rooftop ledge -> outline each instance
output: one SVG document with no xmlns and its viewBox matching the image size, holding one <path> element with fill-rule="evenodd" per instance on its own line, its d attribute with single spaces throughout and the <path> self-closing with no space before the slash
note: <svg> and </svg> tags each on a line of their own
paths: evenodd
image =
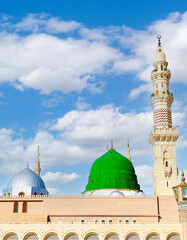
<svg viewBox="0 0 187 240">
<path fill-rule="evenodd" d="M 23 225 L 42 225 L 67 225 L 65 226 L 74 225 L 126 225 L 135 226 L 133 225 L 140 226 L 153 226 L 151 225 L 158 226 L 181 226 L 181 223 L 179 222 L 170 222 L 166 223 L 162 222 L 149 222 L 145 223 L 137 222 L 139 223 L 129 222 L 122 222 L 124 221 L 117 223 L 109 222 L 105 221 L 105 223 L 103 223 L 99 221 L 96 222 L 98 223 L 92 222 L 87 223 L 75 222 L 64 223 L 60 221 L 58 222 L 32 222 L 12 223 L 0 223 L 0 225 L 16 225 L 14 226 Z"/>
<path fill-rule="evenodd" d="M 134 195 L 115 196 L 99 195 L 40 195 L 22 196 L 6 196 L 2 195 L 4 196 L 0 196 L 0 201 L 2 200 L 19 199 L 23 199 L 21 198 L 28 199 L 43 199 L 56 198 L 60 199 L 60 198 L 64 199 L 65 198 L 84 198 L 82 199 L 89 198 L 119 198 L 138 198 L 155 198 L 155 196 L 151 195 L 138 195 L 132 196 Z"/>
</svg>

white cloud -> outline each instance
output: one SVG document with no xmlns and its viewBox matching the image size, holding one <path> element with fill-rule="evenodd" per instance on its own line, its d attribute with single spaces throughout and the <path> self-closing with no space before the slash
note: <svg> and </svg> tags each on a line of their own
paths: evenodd
<svg viewBox="0 0 187 240">
<path fill-rule="evenodd" d="M 43 98 L 42 103 L 42 105 L 48 108 L 52 108 L 57 106 L 58 104 L 64 101 L 64 98 L 60 96 L 56 93 L 55 93 L 51 96 L 53 97 L 47 98 Z"/>
<path fill-rule="evenodd" d="M 112 138 L 114 141 L 114 146 L 116 150 L 124 154 L 126 147 L 126 140 L 130 138 L 131 152 L 133 163 L 138 163 L 142 158 L 146 161 L 150 161 L 152 153 L 150 144 L 148 142 L 149 136 L 152 126 L 152 112 L 144 112 L 138 113 L 132 112 L 126 113 L 122 113 L 119 108 L 111 105 L 107 105 L 95 110 L 92 109 L 83 111 L 74 110 L 67 113 L 62 117 L 52 122 L 48 121 L 42 129 L 32 138 L 26 139 L 22 137 L 22 132 L 15 134 L 12 130 L 6 129 L 0 129 L 0 168 L 2 174 L 11 174 L 26 166 L 26 161 L 29 161 L 31 168 L 34 168 L 35 163 L 37 156 L 37 145 L 40 145 L 40 149 L 41 153 L 40 157 L 41 163 L 43 169 L 52 166 L 62 166 L 71 165 L 83 162 L 93 161 L 105 152 L 107 144 L 109 144 Z M 179 113 L 174 115 L 176 116 L 176 121 L 183 123 L 184 119 L 184 114 Z"/>
<path fill-rule="evenodd" d="M 31 31 L 36 33 L 40 32 L 57 33 L 65 33 L 73 31 L 81 27 L 81 24 L 75 21 L 62 21 L 57 18 L 53 17 L 52 17 L 48 14 L 43 13 L 39 14 L 29 14 L 18 23 L 13 26 L 16 30 L 17 31 L 27 31 L 25 32 Z"/>
<path fill-rule="evenodd" d="M 153 185 L 152 169 L 152 166 L 144 165 L 140 165 L 142 166 L 136 166 L 135 169 L 136 174 L 138 179 L 138 181 L 142 189 L 144 189 L 144 187 L 151 186 Z"/>
<path fill-rule="evenodd" d="M 78 110 L 83 110 L 87 109 L 91 107 L 91 105 L 85 102 L 84 98 L 80 97 L 78 97 L 78 99 L 76 103 L 75 102 L 75 106 L 76 106 Z"/>
<path fill-rule="evenodd" d="M 26 36 L 19 36 L 15 34 L 1 33 L 0 36 L 0 53 L 1 51 L 0 60 L 4 63 L 0 65 L 0 82 L 11 82 L 16 87 L 27 87 L 39 90 L 43 93 L 49 93 L 57 90 L 66 93 L 73 91 L 80 91 L 86 88 L 93 89 L 93 87 L 97 89 L 96 84 L 92 75 L 95 74 L 103 73 L 106 68 L 115 61 L 115 59 L 120 57 L 121 53 L 117 50 L 103 43 L 97 42 L 90 42 L 87 40 L 81 39 L 77 40 L 72 38 L 63 39 L 45 34 L 34 34 Z"/>
<path fill-rule="evenodd" d="M 120 109 L 110 105 L 108 106 L 104 106 L 100 108 L 95 110 L 81 111 L 71 111 L 63 116 L 63 117 L 58 119 L 57 122 L 50 127 L 50 130 L 57 131 L 61 132 L 61 137 L 69 142 L 76 144 L 83 147 L 98 147 L 102 146 L 108 142 L 113 139 L 119 149 L 123 149 L 126 145 L 126 141 L 128 138 L 133 139 L 133 144 L 137 150 L 142 149 L 142 145 L 148 138 L 148 134 L 151 128 L 152 124 L 152 112 L 145 112 L 137 114 L 133 112 L 121 114 Z"/>
<path fill-rule="evenodd" d="M 130 72 L 135 74 L 138 79 L 146 83 L 150 82 L 150 74 L 154 60 L 154 52 L 156 52 L 157 42 L 156 36 L 159 32 L 163 36 L 162 41 L 163 48 L 167 55 L 169 62 L 169 67 L 172 71 L 172 81 L 183 83 L 187 84 L 185 68 L 185 62 L 187 51 L 186 43 L 187 39 L 187 12 L 182 14 L 178 13 L 172 13 L 167 18 L 152 23 L 143 31 L 130 28 L 123 26 L 111 26 L 92 29 L 85 28 L 82 24 L 74 21 L 63 21 L 44 13 L 40 14 L 29 14 L 20 22 L 14 25 L 7 22 L 2 22 L 1 27 L 2 31 L 0 35 L 0 60 L 3 64 L 0 65 L 0 82 L 9 82 L 17 88 L 22 90 L 27 87 L 39 90 L 43 93 L 49 93 L 55 91 L 61 91 L 65 93 L 72 91 L 80 91 L 86 88 L 98 90 L 97 81 L 98 76 L 111 73 L 122 74 Z M 133 99 L 141 93 L 145 91 L 144 84 L 130 93 L 130 98 Z M 57 33 L 67 33 L 63 36 L 53 35 Z M 20 34 L 20 31 L 27 31 L 27 34 Z M 76 29 L 76 35 L 71 33 Z"/>
<path fill-rule="evenodd" d="M 147 92 L 151 93 L 153 90 L 153 86 L 149 83 L 147 84 L 143 84 L 141 85 L 137 88 L 132 89 L 129 95 L 129 97 L 131 100 L 135 100 L 141 93 Z"/>
<path fill-rule="evenodd" d="M 56 195 L 60 193 L 59 189 L 53 188 L 47 188 L 48 191 L 50 195 Z"/>
<path fill-rule="evenodd" d="M 70 174 L 68 174 L 60 172 L 54 172 L 56 173 L 50 172 L 48 172 L 42 177 L 45 183 L 50 186 L 53 185 L 58 185 L 62 184 L 69 183 L 81 177 L 80 175 L 74 172 Z"/>
</svg>

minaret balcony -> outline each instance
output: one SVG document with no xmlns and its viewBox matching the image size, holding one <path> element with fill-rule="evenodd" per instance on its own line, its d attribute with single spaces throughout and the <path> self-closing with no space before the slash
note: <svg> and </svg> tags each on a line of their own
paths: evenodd
<svg viewBox="0 0 187 240">
<path fill-rule="evenodd" d="M 167 127 L 163 128 L 153 128 L 150 134 L 149 142 L 152 144 L 154 144 L 156 142 L 176 142 L 178 138 L 179 134 L 178 132 L 178 128 L 176 127 L 174 128 Z"/>
<path fill-rule="evenodd" d="M 165 91 L 165 93 L 161 92 L 159 92 L 157 96 L 155 93 L 151 94 L 150 101 L 150 102 L 154 108 L 155 103 L 157 106 L 157 104 L 162 103 L 167 103 L 171 105 L 174 99 L 173 94 L 172 96 L 172 92 L 171 94 L 167 94 Z"/>
<path fill-rule="evenodd" d="M 165 78 L 169 80 L 171 76 L 171 74 L 168 68 L 168 70 L 158 70 L 154 69 L 151 73 L 151 78 L 153 81 L 153 82 L 159 79 Z"/>
</svg>

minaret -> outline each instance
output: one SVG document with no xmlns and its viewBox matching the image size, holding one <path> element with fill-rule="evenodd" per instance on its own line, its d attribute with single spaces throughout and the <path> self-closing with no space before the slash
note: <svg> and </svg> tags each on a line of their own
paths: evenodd
<svg viewBox="0 0 187 240">
<path fill-rule="evenodd" d="M 154 195 L 173 195 L 172 187 L 178 184 L 177 178 L 178 172 L 176 160 L 176 142 L 178 138 L 178 131 L 177 127 L 173 128 L 172 124 L 171 105 L 174 99 L 173 94 L 169 92 L 169 80 L 171 76 L 170 71 L 167 67 L 168 65 L 165 54 L 162 50 L 160 38 L 162 37 L 158 34 L 158 47 L 156 55 L 156 61 L 153 65 L 154 69 L 151 73 L 151 78 L 153 82 L 154 92 L 151 96 L 151 100 L 150 101 L 153 107 L 153 115 L 154 125 L 152 130 L 150 134 L 150 138 L 149 140 L 153 150 L 153 167 L 154 189 Z"/>
<path fill-rule="evenodd" d="M 39 158 L 40 154 L 39 150 L 39 146 L 38 144 L 38 148 L 37 157 L 36 166 L 34 170 L 36 174 L 40 176 L 40 173 L 41 171 Z"/>
<path fill-rule="evenodd" d="M 129 139 L 127 142 L 127 157 L 131 162 L 130 150 Z"/>
</svg>

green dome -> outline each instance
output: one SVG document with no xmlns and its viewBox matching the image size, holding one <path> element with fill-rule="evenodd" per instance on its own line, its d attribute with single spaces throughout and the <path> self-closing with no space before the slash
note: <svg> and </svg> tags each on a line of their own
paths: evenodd
<svg viewBox="0 0 187 240">
<path fill-rule="evenodd" d="M 91 168 L 89 177 L 89 181 L 86 187 L 86 188 L 85 192 L 94 190 L 105 189 L 117 189 L 130 190 L 141 191 L 137 179 L 134 168 L 131 161 L 113 149 L 111 149 L 103 155 L 94 162 Z"/>
</svg>

